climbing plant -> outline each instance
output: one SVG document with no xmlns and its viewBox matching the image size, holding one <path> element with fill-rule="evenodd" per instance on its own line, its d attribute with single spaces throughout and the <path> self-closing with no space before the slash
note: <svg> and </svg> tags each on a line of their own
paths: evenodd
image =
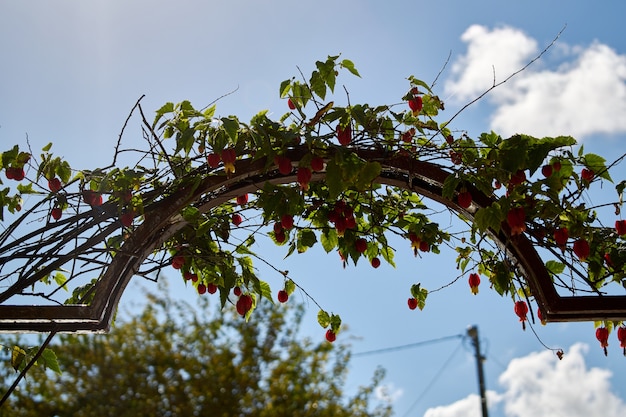
<svg viewBox="0 0 626 417">
<path fill-rule="evenodd" d="M 352 61 L 334 55 L 317 62 L 310 77 L 294 77 L 281 82 L 278 93 L 285 102 L 285 114 L 276 121 L 263 110 L 246 123 L 235 116 L 218 116 L 216 103 L 198 110 L 188 101 L 164 104 L 149 121 L 138 101 L 131 113 L 142 119 L 144 148 L 125 149 L 121 132 L 110 167 L 79 170 L 54 154 L 50 143 L 38 154 L 22 144 L 3 152 L 0 164 L 5 176 L 0 194 L 0 219 L 10 219 L 0 236 L 0 303 L 5 305 L 17 298 L 36 299 L 51 306 L 115 305 L 131 275 L 156 279 L 163 268 L 172 268 L 200 294 L 217 294 L 223 308 L 233 308 L 248 321 L 259 303 L 285 302 L 298 287 L 309 297 L 305 288 L 278 265 L 270 264 L 285 284 L 272 291 L 266 277 L 260 276 L 254 262 L 267 262 L 255 242 L 265 238 L 284 248 L 286 256 L 301 256 L 316 244 L 346 264 L 368 263 L 376 269 L 383 261 L 393 265 L 396 250 L 438 253 L 444 249 L 456 251 L 459 270 L 467 276 L 470 293 L 477 294 L 481 282 L 511 301 L 524 326 L 528 316 L 542 320 L 595 320 L 603 347 L 610 330 L 626 318 L 626 309 L 587 315 L 559 316 L 531 270 L 540 267 L 548 284 L 562 294 L 606 300 L 626 287 L 626 222 L 620 215 L 626 181 L 610 177 L 623 155 L 609 163 L 601 156 L 587 152 L 570 136 L 537 138 L 519 133 L 506 139 L 491 131 L 474 138 L 448 120 L 441 121 L 444 103 L 427 83 L 411 75 L 396 104 L 354 104 L 335 88 L 341 71 L 360 76 Z M 327 306 L 319 306 L 318 320 L 331 343 L 341 330 L 341 317 Z M 442 228 L 431 216 L 433 204 L 442 204 L 460 216 L 461 229 Z M 429 291 L 418 282 L 407 282 L 409 309 L 425 308 Z M 591 203 L 588 190 L 613 183 L 616 191 L 612 200 Z M 32 330 L 65 330 L 61 320 L 51 319 L 48 327 L 41 327 L 34 312 L 25 326 Z M 122 153 L 135 156 L 136 164 L 123 167 L 116 162 Z M 598 207 L 613 206 L 615 218 L 598 216 Z M 541 254 L 541 263 L 526 260 L 529 247 Z M 404 238 L 405 247 L 391 247 L 390 237 Z M 4 319 L 5 330 L 15 329 L 17 318 Z M 623 347 L 626 333 L 621 326 L 617 332 Z M 108 327 L 112 314 L 103 314 Z M 345 97 L 346 105 L 334 104 Z"/>
</svg>

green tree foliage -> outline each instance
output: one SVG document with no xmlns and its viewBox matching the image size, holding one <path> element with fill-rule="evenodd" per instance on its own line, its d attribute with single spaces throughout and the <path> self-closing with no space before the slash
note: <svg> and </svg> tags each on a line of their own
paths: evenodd
<svg viewBox="0 0 626 417">
<path fill-rule="evenodd" d="M 59 355 L 61 375 L 35 367 L 0 411 L 1 416 L 208 416 L 333 416 L 390 416 L 391 410 L 389 404 L 371 405 L 373 391 L 383 377 L 382 369 L 375 373 L 369 386 L 362 386 L 353 397 L 348 397 L 343 390 L 350 354 L 345 346 L 299 338 L 298 331 L 303 311 L 302 306 L 274 308 L 257 307 L 258 320 L 247 322 L 228 309 L 209 308 L 206 298 L 201 298 L 200 308 L 194 308 L 182 302 L 174 301 L 164 294 L 150 294 L 148 303 L 141 314 L 118 323 L 109 335 L 63 335 L 51 346 Z M 5 392 L 13 377 L 14 369 L 5 361 L 2 373 Z"/>
</svg>

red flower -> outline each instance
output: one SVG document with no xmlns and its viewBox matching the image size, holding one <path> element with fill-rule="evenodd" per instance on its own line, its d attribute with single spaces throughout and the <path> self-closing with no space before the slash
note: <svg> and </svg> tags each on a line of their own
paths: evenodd
<svg viewBox="0 0 626 417">
<path fill-rule="evenodd" d="M 588 183 L 592 181 L 595 175 L 594 171 L 586 168 L 583 168 L 581 172 L 581 176 L 582 180 Z"/>
<path fill-rule="evenodd" d="M 292 228 L 294 224 L 294 220 L 292 215 L 288 214 L 284 214 L 281 218 L 280 222 L 282 229 L 287 230 L 288 230 Z"/>
<path fill-rule="evenodd" d="M 478 287 L 479 287 L 481 281 L 479 275 L 476 273 L 471 273 L 468 281 L 471 291 L 475 296 L 479 291 Z"/>
<path fill-rule="evenodd" d="M 322 171 L 324 168 L 324 160 L 323 158 L 318 156 L 314 156 L 311 160 L 311 169 L 316 172 Z"/>
<path fill-rule="evenodd" d="M 624 355 L 626 356 L 626 327 L 622 326 L 618 327 L 617 330 L 617 337 L 620 342 L 620 346 L 621 348 L 622 346 Z"/>
<path fill-rule="evenodd" d="M 305 167 L 299 167 L 297 171 L 297 180 L 300 185 L 300 188 L 306 192 L 309 188 L 309 181 L 310 183 L 312 177 L 312 173 L 310 169 Z"/>
<path fill-rule="evenodd" d="M 224 163 L 224 167 L 225 171 L 227 174 L 235 172 L 235 168 L 236 154 L 234 149 L 230 148 L 223 150 L 221 154 L 221 158 Z"/>
<path fill-rule="evenodd" d="M 238 203 L 236 204 L 243 205 L 247 204 L 248 200 L 248 195 L 247 193 L 236 197 L 236 201 Z"/>
<path fill-rule="evenodd" d="M 514 174 L 512 175 L 510 180 L 509 183 L 510 186 L 515 186 L 521 184 L 526 181 L 526 175 L 524 171 L 523 170 L 519 170 Z"/>
<path fill-rule="evenodd" d="M 51 210 L 51 216 L 54 220 L 58 220 L 61 218 L 62 214 L 62 209 L 58 207 L 56 207 Z"/>
<path fill-rule="evenodd" d="M 544 165 L 542 168 L 541 173 L 542 171 L 543 176 L 547 178 L 551 176 L 553 172 L 553 168 L 552 165 Z"/>
<path fill-rule="evenodd" d="M 339 142 L 342 146 L 346 146 L 350 144 L 352 139 L 352 136 L 351 127 L 349 123 L 346 127 L 341 127 L 341 125 L 337 125 L 336 129 L 337 135 Z"/>
<path fill-rule="evenodd" d="M 607 328 L 605 327 L 600 327 L 596 329 L 596 337 L 604 351 L 606 357 L 606 355 L 608 355 L 607 349 L 608 345 L 608 340 L 609 332 Z"/>
<path fill-rule="evenodd" d="M 520 300 L 520 301 L 515 302 L 514 309 L 515 314 L 519 317 L 519 321 L 522 322 L 522 326 L 524 331 L 525 329 L 525 322 L 527 319 L 528 307 L 525 301 Z"/>
<path fill-rule="evenodd" d="M 411 110 L 414 116 L 416 116 L 422 110 L 423 106 L 423 101 L 421 96 L 414 96 L 413 98 L 409 99 L 408 103 Z"/>
<path fill-rule="evenodd" d="M 279 290 L 277 297 L 277 298 L 280 303 L 284 303 L 289 300 L 288 299 L 289 297 L 287 291 L 286 292 L 283 288 L 282 290 Z"/>
<path fill-rule="evenodd" d="M 289 175 L 291 172 L 293 168 L 290 159 L 284 156 L 276 156 L 274 159 L 274 163 L 278 166 L 279 172 L 283 175 Z"/>
<path fill-rule="evenodd" d="M 590 253 L 590 248 L 589 244 L 586 240 L 582 239 L 580 239 L 575 241 L 573 245 L 573 249 L 574 253 L 578 256 L 581 261 L 583 261 L 588 258 L 588 257 Z"/>
<path fill-rule="evenodd" d="M 101 194 L 97 192 L 90 190 L 84 190 L 83 193 L 83 197 L 84 201 L 92 207 L 96 207 L 102 205 L 103 201 Z"/>
<path fill-rule="evenodd" d="M 358 238 L 355 242 L 355 249 L 360 253 L 364 253 L 367 249 L 367 240 L 363 238 Z"/>
<path fill-rule="evenodd" d="M 48 181 L 48 185 L 51 192 L 54 193 L 58 192 L 62 187 L 62 185 L 60 179 L 55 177 L 56 178 L 53 178 Z"/>
<path fill-rule="evenodd" d="M 335 341 L 336 340 L 336 336 L 335 332 L 332 331 L 332 329 L 328 329 L 325 335 L 326 340 L 331 343 Z"/>
<path fill-rule="evenodd" d="M 541 309 L 538 309 L 537 311 L 537 315 L 542 325 L 546 325 L 547 321 L 543 316 Z"/>
<path fill-rule="evenodd" d="M 253 303 L 252 298 L 250 295 L 244 294 L 245 295 L 241 295 L 236 304 L 236 308 L 238 313 L 242 316 L 245 316 L 247 313 L 252 307 Z"/>
<path fill-rule="evenodd" d="M 471 205 L 472 201 L 472 196 L 470 192 L 466 191 L 463 191 L 459 193 L 457 198 L 459 206 L 466 209 Z"/>
<path fill-rule="evenodd" d="M 618 235 L 622 236 L 626 235 L 626 220 L 617 220 L 615 223 L 615 228 L 617 232 Z"/>
<path fill-rule="evenodd" d="M 562 248 L 564 248 L 565 244 L 566 244 L 569 237 L 567 228 L 563 227 L 556 230 L 555 229 L 554 235 L 554 239 L 558 246 Z"/>
<path fill-rule="evenodd" d="M 219 155 L 215 153 L 212 153 L 207 156 L 207 162 L 210 168 L 215 168 L 219 166 L 221 159 L 220 155 Z"/>
<path fill-rule="evenodd" d="M 295 110 L 296 108 L 296 107 L 292 100 L 291 99 L 290 97 L 288 100 L 288 106 L 290 110 Z"/>
<path fill-rule="evenodd" d="M 511 235 L 518 235 L 526 231 L 525 214 L 524 207 L 515 207 L 510 210 L 507 214 L 507 222 L 511 229 Z"/>
</svg>

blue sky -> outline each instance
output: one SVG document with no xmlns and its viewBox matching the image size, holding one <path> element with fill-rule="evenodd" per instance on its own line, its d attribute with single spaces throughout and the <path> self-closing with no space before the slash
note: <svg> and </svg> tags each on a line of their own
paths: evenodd
<svg viewBox="0 0 626 417">
<path fill-rule="evenodd" d="M 243 121 L 265 108 L 277 119 L 286 111 L 286 103 L 278 98 L 278 84 L 299 71 L 310 72 L 316 60 L 338 53 L 355 62 L 363 78 L 342 77 L 352 102 L 397 103 L 406 91 L 409 74 L 431 83 L 450 55 L 450 61 L 434 89 L 446 102 L 446 115 L 451 115 L 495 81 L 500 81 L 534 57 L 567 25 L 558 41 L 543 58 L 460 115 L 453 126 L 474 135 L 494 129 L 505 135 L 520 131 L 537 135 L 570 134 L 582 140 L 586 149 L 611 158 L 626 153 L 626 38 L 622 28 L 626 5 L 618 1 L 576 3 L 563 1 L 500 2 L 342 1 L 160 1 L 44 1 L 14 2 L 0 0 L 0 143 L 4 149 L 25 141 L 27 135 L 34 150 L 53 140 L 53 150 L 79 169 L 109 164 L 122 123 L 136 100 L 144 93 L 143 109 L 154 111 L 165 102 L 189 99 L 199 108 L 228 92 L 238 90 L 218 103 L 219 115 L 237 114 Z M 601 353 L 591 323 L 552 324 L 534 327 L 544 344 L 565 349 L 567 358 L 560 362 L 529 331 L 523 332 L 508 301 L 485 289 L 472 297 L 464 280 L 431 296 L 424 312 L 407 310 L 408 287 L 416 280 L 433 289 L 457 276 L 452 253 L 415 259 L 409 248 L 402 255 L 399 250 L 397 270 L 385 265 L 375 271 L 365 265 L 343 269 L 336 257 L 317 252 L 287 259 L 283 265 L 323 305 L 340 314 L 351 330 L 341 334 L 356 353 L 466 333 L 467 325 L 478 325 L 487 358 L 485 365 L 487 388 L 493 392 L 491 416 L 524 417 L 537 414 L 574 417 L 600 414 L 617 417 L 626 399 L 625 359 L 612 338 L 608 359 Z M 385 386 L 394 400 L 397 416 L 455 417 L 479 415 L 475 364 L 468 344 L 455 340 L 389 353 L 353 358 L 349 389 L 367 381 L 378 364 L 388 369 Z M 323 338 L 313 308 L 304 334 Z M 136 119 L 127 130 L 128 143 L 141 142 Z M 172 284 L 182 296 L 190 293 L 171 272 Z M 284 253 L 270 249 L 267 256 L 280 263 Z M 269 283 L 280 283 L 280 277 L 268 277 Z"/>
</svg>

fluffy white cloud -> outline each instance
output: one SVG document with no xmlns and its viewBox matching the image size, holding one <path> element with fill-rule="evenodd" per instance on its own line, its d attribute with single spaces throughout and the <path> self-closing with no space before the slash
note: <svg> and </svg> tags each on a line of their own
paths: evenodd
<svg viewBox="0 0 626 417">
<path fill-rule="evenodd" d="M 554 69 L 541 68 L 540 63 L 536 63 L 494 90 L 486 97 L 497 107 L 492 115 L 490 128 L 505 136 L 521 132 L 537 136 L 571 135 L 579 139 L 598 133 L 607 134 L 626 132 L 626 68 L 626 55 L 620 55 L 608 46 L 597 42 L 587 47 L 570 47 L 563 44 L 557 51 L 565 53 L 566 62 Z M 446 83 L 446 93 L 459 103 L 473 99 L 493 85 L 495 72 L 496 82 L 501 81 L 522 67 L 538 54 L 537 42 L 519 30 L 508 27 L 491 29 L 473 24 L 462 36 L 462 40 L 467 43 L 467 53 L 452 64 L 452 76 Z"/>
<path fill-rule="evenodd" d="M 492 30 L 480 25 L 472 25 L 461 35 L 461 40 L 467 44 L 467 53 L 456 60 L 452 65 L 452 78 L 447 80 L 445 88 L 447 93 L 452 95 L 455 100 L 460 101 L 471 100 L 491 87 L 494 83 L 494 76 L 497 82 L 502 80 L 525 65 L 530 59 L 538 53 L 537 42 L 529 37 L 520 30 L 508 27 L 503 27 Z"/>
<path fill-rule="evenodd" d="M 488 399 L 490 410 L 496 405 L 502 405 L 506 417 L 566 416 L 571 417 L 583 417 L 592 416 L 615 417 L 623 416 L 626 404 L 612 392 L 610 382 L 611 372 L 603 369 L 586 367 L 584 357 L 589 347 L 582 344 L 575 344 L 560 362 L 551 351 L 544 351 L 512 360 L 504 373 L 500 376 L 499 381 L 504 388 L 504 393 L 489 392 Z M 480 409 L 477 395 L 471 395 L 450 405 L 429 409 L 424 417 L 480 417 Z"/>
<path fill-rule="evenodd" d="M 424 415 L 424 417 L 482 417 L 480 399 L 478 395 L 473 394 L 448 406 L 442 406 L 428 409 Z M 501 400 L 499 395 L 492 391 L 487 391 L 487 402 L 492 406 Z"/>
</svg>

